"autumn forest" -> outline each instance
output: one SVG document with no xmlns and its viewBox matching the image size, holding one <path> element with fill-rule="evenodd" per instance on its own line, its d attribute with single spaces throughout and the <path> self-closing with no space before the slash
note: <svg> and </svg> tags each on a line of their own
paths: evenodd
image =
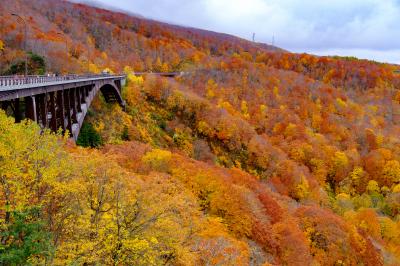
<svg viewBox="0 0 400 266">
<path fill-rule="evenodd" d="M 0 75 L 23 74 L 23 61 L 27 52 L 29 74 L 100 73 L 105 70 L 127 75 L 127 83 L 122 92 L 127 105 L 125 111 L 117 104 L 108 104 L 99 94 L 92 104 L 76 144 L 70 139 L 68 133 L 53 133 L 28 120 L 18 123 L 4 111 L 0 111 L 0 265 L 337 265 L 400 265 L 400 66 L 346 57 L 328 57 L 291 53 L 279 48 L 213 32 L 177 26 L 84 5 L 56 0 L 0 0 Z M 140 75 L 134 72 L 184 72 L 176 78 Z M 27 47 L 24 51 L 24 29 L 12 12 L 24 16 L 28 25 Z"/>
</svg>

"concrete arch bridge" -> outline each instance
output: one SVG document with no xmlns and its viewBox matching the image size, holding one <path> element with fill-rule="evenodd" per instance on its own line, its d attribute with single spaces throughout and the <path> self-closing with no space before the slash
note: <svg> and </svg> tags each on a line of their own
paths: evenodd
<svg viewBox="0 0 400 266">
<path fill-rule="evenodd" d="M 101 92 L 107 102 L 116 102 L 125 108 L 125 102 L 122 97 L 121 90 L 126 81 L 125 75 L 68 75 L 64 76 L 29 76 L 25 77 L 7 76 L 0 76 L 0 107 L 8 113 L 15 117 L 16 122 L 20 122 L 22 119 L 27 118 L 36 122 L 43 128 L 49 128 L 56 132 L 60 127 L 63 131 L 68 130 L 73 138 L 77 139 L 86 114 L 92 101 L 98 92 Z"/>
</svg>

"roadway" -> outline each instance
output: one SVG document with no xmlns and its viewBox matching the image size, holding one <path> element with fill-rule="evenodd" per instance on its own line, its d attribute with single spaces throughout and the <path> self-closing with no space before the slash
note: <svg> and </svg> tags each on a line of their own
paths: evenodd
<svg viewBox="0 0 400 266">
<path fill-rule="evenodd" d="M 86 77 L 85 78 L 63 79 L 63 77 L 60 77 L 60 80 L 53 81 L 53 80 L 49 78 L 49 81 L 42 82 L 38 82 L 32 81 L 31 83 L 15 85 L 4 85 L 0 84 L 0 91 L 11 91 L 41 87 L 55 86 L 73 83 L 78 82 L 85 82 L 90 81 L 105 80 L 109 79 L 122 78 L 126 76 L 119 75 L 113 76 L 109 75 L 111 76 L 102 76 L 100 77 L 98 76 L 90 78 Z M 43 80 L 42 77 L 41 80 Z"/>
</svg>

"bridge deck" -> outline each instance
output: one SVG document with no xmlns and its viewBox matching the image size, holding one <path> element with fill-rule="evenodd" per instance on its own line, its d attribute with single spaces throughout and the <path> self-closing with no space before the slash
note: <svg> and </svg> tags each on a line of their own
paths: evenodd
<svg viewBox="0 0 400 266">
<path fill-rule="evenodd" d="M 28 76 L 24 77 L 18 76 L 0 76 L 0 91 L 12 91 L 24 89 L 29 89 L 41 87 L 58 85 L 69 84 L 77 82 L 85 82 L 92 81 L 113 79 L 117 79 L 125 77 L 125 75 L 118 75 L 103 74 L 99 75 L 76 75 L 54 76 Z M 155 75 L 163 77 L 174 77 L 179 76 L 184 74 L 184 72 L 155 73 L 149 72 L 137 72 L 132 74 L 137 76 L 148 75 Z"/>
<path fill-rule="evenodd" d="M 111 76 L 106 76 L 87 78 L 66 79 L 53 81 L 48 81 L 37 83 L 33 83 L 14 85 L 0 86 L 0 92 L 3 91 L 11 91 L 27 89 L 31 89 L 40 87 L 55 86 L 74 83 L 93 81 L 112 79 L 120 78 L 124 78 L 124 76 L 113 76 L 109 75 Z"/>
</svg>

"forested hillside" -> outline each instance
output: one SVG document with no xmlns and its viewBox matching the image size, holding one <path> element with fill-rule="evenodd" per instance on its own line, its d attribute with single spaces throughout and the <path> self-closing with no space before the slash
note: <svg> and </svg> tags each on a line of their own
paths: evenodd
<svg viewBox="0 0 400 266">
<path fill-rule="evenodd" d="M 117 105 L 106 104 L 101 95 L 94 101 L 76 145 L 60 134 L 41 132 L 38 125 L 28 121 L 18 124 L 0 111 L 0 264 L 5 265 L 344 265 L 400 265 L 400 67 L 353 58 L 321 57 L 305 54 L 294 54 L 268 45 L 254 43 L 228 35 L 175 26 L 78 4 L 54 0 L 1 0 L 0 5 L 0 74 L 21 74 L 24 55 L 24 33 L 22 25 L 11 13 L 20 14 L 28 23 L 27 51 L 31 52 L 29 68 L 30 73 L 100 73 L 104 68 L 116 73 L 126 72 L 128 82 L 122 93 L 128 106 L 124 111 Z M 151 75 L 140 77 L 133 72 L 167 72 L 182 71 L 184 75 L 174 78 L 163 78 Z"/>
</svg>

